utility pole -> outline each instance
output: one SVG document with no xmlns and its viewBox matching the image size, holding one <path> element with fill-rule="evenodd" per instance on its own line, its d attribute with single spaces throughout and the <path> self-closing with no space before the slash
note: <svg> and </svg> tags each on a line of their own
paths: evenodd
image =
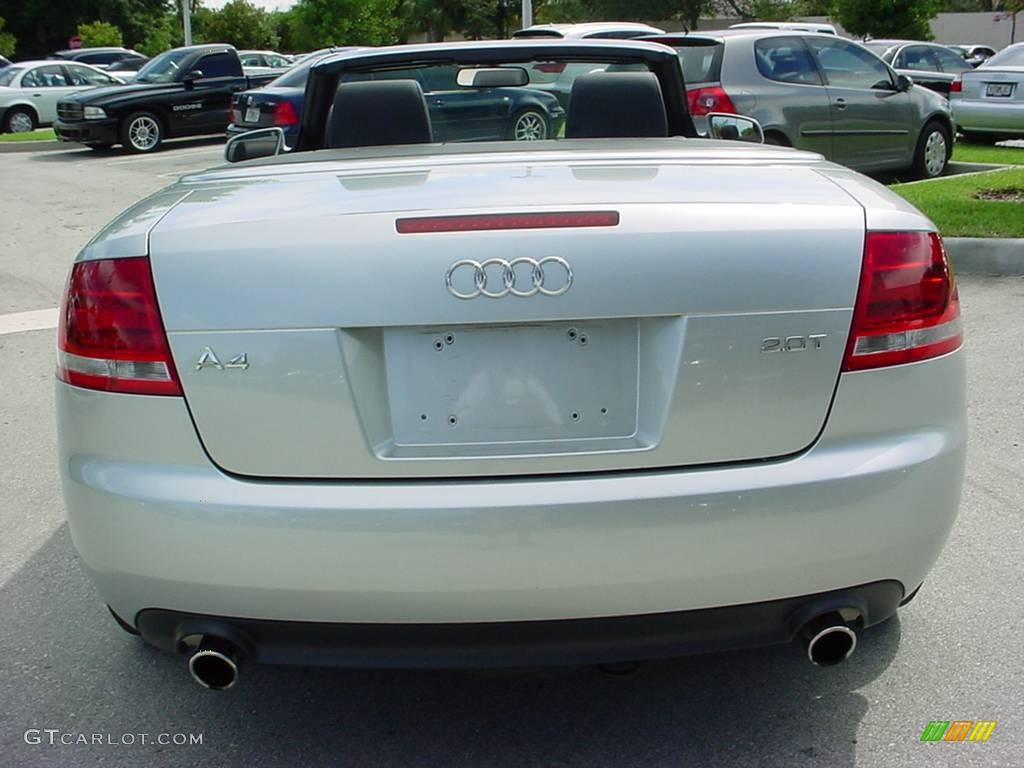
<svg viewBox="0 0 1024 768">
<path fill-rule="evenodd" d="M 531 26 L 533 23 L 533 19 L 532 0 L 522 0 L 522 12 L 521 27 L 524 28 Z"/>
<path fill-rule="evenodd" d="M 190 12 L 190 4 L 191 0 L 182 0 L 183 18 L 184 45 L 188 46 L 192 45 L 192 36 Z"/>
</svg>

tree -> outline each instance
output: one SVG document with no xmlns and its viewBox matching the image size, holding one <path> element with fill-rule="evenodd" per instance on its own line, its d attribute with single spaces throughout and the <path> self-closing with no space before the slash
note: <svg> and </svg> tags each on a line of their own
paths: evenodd
<svg viewBox="0 0 1024 768">
<path fill-rule="evenodd" d="M 145 38 L 153 24 L 171 8 L 171 0 L 1 0 L 7 30 L 17 38 L 19 55 L 25 58 L 41 58 L 54 51 L 68 47 L 68 39 L 77 34 L 77 25 L 98 21 L 113 25 L 121 31 L 124 43 L 131 46 Z"/>
<path fill-rule="evenodd" d="M 13 56 L 16 46 L 16 39 L 14 35 L 9 32 L 4 32 L 5 20 L 0 16 L 0 55 L 7 57 Z"/>
<path fill-rule="evenodd" d="M 929 21 L 937 14 L 938 0 L 836 0 L 836 16 L 843 27 L 850 33 L 857 36 L 871 36 L 877 38 L 894 38 L 918 40 L 928 40 L 932 39 Z"/>
<path fill-rule="evenodd" d="M 286 24 L 290 45 L 297 50 L 307 51 L 330 46 L 359 45 L 373 46 L 393 44 L 399 40 L 400 20 L 396 13 L 400 0 L 300 0 L 287 14 Z"/>
<path fill-rule="evenodd" d="M 135 46 L 136 50 L 148 56 L 153 57 L 169 49 L 183 44 L 183 31 L 176 14 L 170 13 L 162 16 L 155 20 L 149 32 L 143 40 Z"/>
<path fill-rule="evenodd" d="M 247 0 L 231 0 L 219 11 L 198 8 L 194 22 L 194 37 L 197 42 L 229 42 L 239 48 L 275 48 L 279 41 L 274 21 L 270 13 L 255 6 Z"/>
<path fill-rule="evenodd" d="M 121 31 L 117 26 L 103 21 L 94 21 L 90 23 L 82 23 L 77 26 L 77 34 L 81 39 L 83 47 L 123 46 L 123 39 Z"/>
</svg>

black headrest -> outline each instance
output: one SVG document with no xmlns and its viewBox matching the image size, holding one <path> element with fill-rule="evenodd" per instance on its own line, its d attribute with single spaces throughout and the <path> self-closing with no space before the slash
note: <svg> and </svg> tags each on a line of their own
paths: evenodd
<svg viewBox="0 0 1024 768">
<path fill-rule="evenodd" d="M 328 117 L 326 144 L 331 148 L 430 143 L 433 139 L 425 102 L 419 83 L 414 80 L 389 80 L 391 81 L 347 82 L 338 85 Z"/>
<path fill-rule="evenodd" d="M 578 75 L 571 88 L 565 134 L 567 138 L 604 138 L 663 137 L 667 135 L 667 120 L 664 102 L 657 77 L 651 72 L 600 72 Z"/>
</svg>

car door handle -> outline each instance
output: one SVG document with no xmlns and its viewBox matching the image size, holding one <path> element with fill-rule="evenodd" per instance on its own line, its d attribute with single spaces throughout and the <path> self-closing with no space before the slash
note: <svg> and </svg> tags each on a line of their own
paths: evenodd
<svg viewBox="0 0 1024 768">
<path fill-rule="evenodd" d="M 837 98 L 835 101 L 836 108 L 840 110 L 844 110 L 847 105 L 845 99 L 841 98 Z"/>
<path fill-rule="evenodd" d="M 40 93 L 34 93 L 31 95 L 35 98 L 38 98 L 42 96 L 42 94 Z"/>
</svg>

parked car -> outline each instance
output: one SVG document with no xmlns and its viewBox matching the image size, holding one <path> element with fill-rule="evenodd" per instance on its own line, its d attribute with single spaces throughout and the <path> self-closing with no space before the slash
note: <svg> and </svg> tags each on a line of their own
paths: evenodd
<svg viewBox="0 0 1024 768">
<path fill-rule="evenodd" d="M 968 141 L 987 143 L 1024 136 L 1024 43 L 1017 43 L 1002 50 L 976 69 L 962 73 L 953 84 L 950 96 L 956 125 Z"/>
<path fill-rule="evenodd" d="M 291 58 L 285 55 L 273 51 L 241 50 L 238 53 L 243 68 L 268 72 L 275 70 L 279 72 L 291 66 L 293 62 Z"/>
<path fill-rule="evenodd" d="M 104 69 L 116 63 L 127 61 L 135 61 L 143 63 L 149 59 L 145 55 L 133 50 L 120 47 L 92 47 L 84 48 L 63 50 L 55 52 L 48 57 L 52 59 L 60 59 L 68 61 L 75 61 L 93 65 Z"/>
<path fill-rule="evenodd" d="M 348 50 L 348 46 L 322 49 L 304 55 L 303 59 L 265 86 L 233 95 L 232 99 L 231 120 L 226 129 L 228 137 L 260 128 L 275 126 L 282 128 L 288 146 L 294 145 L 302 112 L 307 79 L 312 65 L 328 54 Z"/>
<path fill-rule="evenodd" d="M 129 84 L 98 89 L 61 100 L 58 104 L 58 118 L 54 123 L 55 132 L 61 141 L 77 142 L 100 150 L 121 143 L 131 152 L 149 152 L 157 150 L 166 138 L 211 134 L 223 131 L 230 118 L 231 97 L 238 91 L 264 84 L 274 78 L 267 75 L 254 77 L 244 75 L 235 48 L 224 44 L 204 44 L 169 50 L 149 61 Z"/>
<path fill-rule="evenodd" d="M 610 662 L 796 641 L 816 665 L 839 664 L 855 650 L 857 633 L 885 621 L 918 592 L 954 524 L 963 478 L 966 437 L 964 358 L 956 283 L 934 224 L 892 191 L 817 155 L 759 144 L 698 138 L 682 95 L 685 87 L 675 52 L 651 43 L 555 41 L 405 46 L 336 54 L 312 67 L 297 148 L 283 157 L 276 127 L 234 137 L 225 152 L 260 159 L 188 175 L 129 209 L 87 243 L 74 262 L 60 314 L 56 395 L 59 467 L 71 535 L 86 567 L 122 628 L 185 660 L 198 683 L 217 690 L 234 686 L 244 662 L 416 667 Z M 575 82 L 564 140 L 437 145 L 419 81 L 350 77 L 458 65 L 463 83 L 508 81 L 532 61 L 580 60 L 640 66 L 643 71 L 583 73 Z M 757 138 L 756 121 L 727 114 L 710 124 Z"/>
<path fill-rule="evenodd" d="M 541 39 L 628 39 L 663 33 L 664 30 L 646 24 L 627 22 L 588 22 L 584 23 L 567 23 L 539 24 L 524 28 L 513 33 L 511 38 L 518 39 L 536 38 Z"/>
<path fill-rule="evenodd" d="M 996 54 L 996 50 L 990 46 L 984 45 L 960 44 L 947 46 L 962 55 L 962 56 L 974 69 Z"/>
<path fill-rule="evenodd" d="M 737 113 L 752 116 L 762 124 L 767 142 L 818 152 L 832 160 L 864 172 L 911 170 L 918 177 L 933 177 L 942 174 L 952 151 L 953 123 L 947 100 L 899 75 L 873 53 L 855 42 L 831 35 L 791 34 L 774 30 L 737 29 L 643 38 L 667 44 L 677 49 L 688 86 L 687 100 L 700 129 L 707 115 L 714 112 Z"/>
<path fill-rule="evenodd" d="M 118 77 L 92 66 L 75 62 L 59 62 L 52 60 L 19 62 L 0 69 L 0 130 L 9 133 L 28 132 L 38 127 L 50 125 L 56 120 L 58 100 L 73 94 L 100 86 L 116 85 L 122 82 Z"/>
<path fill-rule="evenodd" d="M 411 79 L 418 82 L 423 92 L 434 129 L 434 139 L 442 142 L 513 138 L 518 141 L 544 140 L 557 135 L 564 121 L 565 111 L 555 96 L 533 88 L 515 87 L 462 87 L 455 81 L 459 68 L 435 66 L 427 69 L 405 70 L 400 69 L 372 74 L 372 79 Z M 226 130 L 229 137 L 259 128 L 278 126 L 284 130 L 286 144 L 294 146 L 302 113 L 307 79 L 311 68 L 323 56 L 311 56 L 267 87 L 238 94 L 233 98 L 232 121 Z"/>
<path fill-rule="evenodd" d="M 836 35 L 837 31 L 834 25 L 825 23 L 807 22 L 762 22 L 746 22 L 729 25 L 731 29 L 771 29 Z"/>
<path fill-rule="evenodd" d="M 120 78 L 126 82 L 130 82 L 134 80 L 139 70 L 149 61 L 149 57 L 133 57 L 124 59 L 106 67 L 106 71 L 115 74 Z"/>
<path fill-rule="evenodd" d="M 874 52 L 900 74 L 904 74 L 912 78 L 914 82 L 944 95 L 948 96 L 951 84 L 957 75 L 972 68 L 962 55 L 950 48 L 938 44 L 899 40 L 872 40 L 864 43 L 865 47 Z"/>
</svg>

